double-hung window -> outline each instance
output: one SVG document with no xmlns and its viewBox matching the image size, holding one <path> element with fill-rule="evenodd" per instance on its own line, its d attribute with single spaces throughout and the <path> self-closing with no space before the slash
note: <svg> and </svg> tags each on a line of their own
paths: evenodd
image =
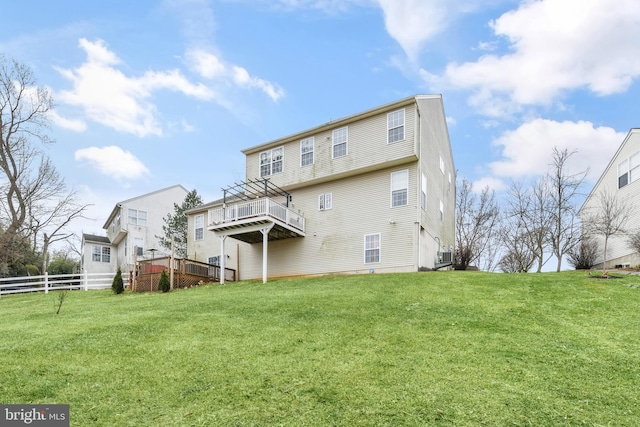
<svg viewBox="0 0 640 427">
<path fill-rule="evenodd" d="M 272 175 L 283 171 L 283 159 L 284 147 L 278 147 L 271 150 L 265 151 L 260 153 L 260 176 L 263 177 Z"/>
<path fill-rule="evenodd" d="M 194 218 L 194 236 L 195 240 L 203 240 L 204 236 L 204 216 L 205 215 L 201 214 L 200 215 L 196 215 Z"/>
<path fill-rule="evenodd" d="M 133 225 L 142 226 L 147 226 L 147 212 L 145 211 L 133 209 L 128 209 L 128 223 Z"/>
<path fill-rule="evenodd" d="M 102 246 L 93 246 L 92 253 L 92 261 L 99 262 L 110 263 L 110 247 Z"/>
<path fill-rule="evenodd" d="M 302 166 L 312 165 L 314 162 L 314 137 L 310 137 L 300 141 L 300 153 L 301 159 L 300 161 Z"/>
<path fill-rule="evenodd" d="M 347 126 L 342 128 L 333 130 L 332 145 L 332 157 L 336 158 L 348 155 L 347 154 L 348 130 Z"/>
<path fill-rule="evenodd" d="M 639 151 L 629 157 L 629 177 L 630 183 L 640 179 L 640 151 Z"/>
<path fill-rule="evenodd" d="M 332 193 L 325 193 L 319 195 L 319 210 L 321 211 L 328 210 L 332 208 Z"/>
<path fill-rule="evenodd" d="M 400 141 L 405 139 L 404 131 L 405 127 L 405 109 L 395 111 L 387 114 L 388 144 Z"/>
<path fill-rule="evenodd" d="M 426 210 L 427 198 L 427 179 L 426 175 L 422 172 L 421 179 L 421 206 L 423 210 Z"/>
<path fill-rule="evenodd" d="M 391 173 L 391 207 L 403 206 L 408 204 L 408 170 L 404 170 Z"/>
<path fill-rule="evenodd" d="M 369 234 L 364 236 L 364 258 L 365 264 L 374 263 L 380 262 L 381 238 L 380 232 L 375 234 Z"/>
<path fill-rule="evenodd" d="M 144 255 L 144 240 L 145 239 L 136 237 L 135 239 L 134 237 L 134 246 L 136 249 L 136 256 L 140 256 L 140 257 Z"/>
<path fill-rule="evenodd" d="M 209 257 L 208 260 L 208 264 L 216 266 L 220 266 L 220 256 L 215 256 L 213 257 Z"/>
</svg>

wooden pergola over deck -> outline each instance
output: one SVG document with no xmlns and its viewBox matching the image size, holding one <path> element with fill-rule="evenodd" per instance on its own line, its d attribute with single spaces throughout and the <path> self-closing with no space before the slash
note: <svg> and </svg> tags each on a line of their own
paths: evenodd
<svg viewBox="0 0 640 427">
<path fill-rule="evenodd" d="M 237 183 L 223 190 L 224 195 L 222 206 L 209 210 L 208 230 L 214 232 L 221 240 L 221 254 L 225 254 L 225 240 L 227 236 L 232 236 L 236 239 L 252 244 L 263 241 L 263 282 L 266 282 L 268 241 L 301 237 L 305 236 L 305 223 L 303 215 L 289 208 L 289 204 L 292 199 L 291 194 L 266 179 L 256 179 Z M 221 269 L 225 258 L 221 255 Z M 220 283 L 224 283 L 224 278 L 220 277 Z"/>
</svg>

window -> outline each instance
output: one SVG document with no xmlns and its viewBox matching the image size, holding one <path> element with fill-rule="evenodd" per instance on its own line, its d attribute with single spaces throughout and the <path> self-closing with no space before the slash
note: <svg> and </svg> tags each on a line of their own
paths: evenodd
<svg viewBox="0 0 640 427">
<path fill-rule="evenodd" d="M 133 209 L 129 209 L 128 212 L 128 223 L 134 225 L 142 226 L 146 226 L 147 224 L 147 212 L 145 211 Z"/>
<path fill-rule="evenodd" d="M 220 266 L 220 256 L 215 256 L 213 257 L 209 257 L 208 260 L 208 264 L 216 266 Z"/>
<path fill-rule="evenodd" d="M 426 210 L 427 196 L 427 179 L 426 175 L 422 172 L 421 191 L 421 205 L 422 209 Z"/>
<path fill-rule="evenodd" d="M 140 256 L 140 257 L 144 255 L 144 239 L 142 238 L 136 238 L 138 237 L 134 238 L 134 245 L 136 249 L 136 256 Z"/>
<path fill-rule="evenodd" d="M 391 173 L 391 207 L 403 206 L 408 204 L 408 170 L 399 171 Z"/>
<path fill-rule="evenodd" d="M 445 170 L 445 166 L 443 158 L 440 155 L 439 162 L 439 166 L 442 173 L 444 174 Z"/>
<path fill-rule="evenodd" d="M 93 246 L 92 253 L 92 261 L 97 262 L 111 263 L 110 262 L 110 247 L 102 246 Z"/>
<path fill-rule="evenodd" d="M 283 147 L 280 147 L 260 153 L 260 176 L 262 177 L 272 175 L 283 171 L 283 154 L 284 150 Z"/>
<path fill-rule="evenodd" d="M 388 129 L 388 143 L 393 143 L 399 141 L 404 140 L 405 111 L 406 110 L 402 109 L 394 112 L 392 112 L 387 115 Z"/>
<path fill-rule="evenodd" d="M 333 139 L 332 143 L 333 145 L 333 150 L 332 154 L 333 158 L 341 157 L 347 155 L 348 127 L 344 127 L 339 129 L 333 130 Z"/>
<path fill-rule="evenodd" d="M 200 215 L 196 215 L 194 218 L 194 232 L 195 230 L 194 236 L 195 240 L 203 240 L 204 236 L 204 216 L 205 215 L 201 214 Z"/>
<path fill-rule="evenodd" d="M 452 182 L 451 173 L 449 173 L 448 176 L 448 191 L 451 192 Z"/>
<path fill-rule="evenodd" d="M 376 263 L 380 262 L 380 243 L 381 237 L 380 233 L 365 235 L 364 242 L 364 256 L 366 264 L 371 263 Z"/>
<path fill-rule="evenodd" d="M 640 178 L 640 151 L 632 155 L 629 159 L 629 178 L 630 182 L 634 182 Z"/>
<path fill-rule="evenodd" d="M 302 166 L 312 165 L 314 162 L 314 137 L 310 137 L 300 141 L 300 145 L 301 165 Z"/>
<path fill-rule="evenodd" d="M 328 210 L 332 208 L 332 193 L 323 193 L 325 194 L 320 194 L 319 199 L 319 210 L 321 211 Z"/>
<path fill-rule="evenodd" d="M 444 219 L 444 205 L 442 201 L 441 200 L 439 204 L 440 214 L 440 220 L 443 221 Z"/>
<path fill-rule="evenodd" d="M 619 163 L 618 166 L 618 188 L 621 188 L 625 186 L 629 183 L 628 170 L 629 163 L 628 159 L 625 159 L 625 160 Z"/>
</svg>

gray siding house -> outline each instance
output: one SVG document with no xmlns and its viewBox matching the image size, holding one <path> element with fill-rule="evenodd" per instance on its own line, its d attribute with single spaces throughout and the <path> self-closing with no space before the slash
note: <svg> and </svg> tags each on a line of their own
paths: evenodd
<svg viewBox="0 0 640 427">
<path fill-rule="evenodd" d="M 106 236 L 98 236 L 84 233 L 82 239 L 81 258 L 82 270 L 91 273 L 100 273 L 115 272 L 119 266 L 123 273 L 134 270 L 134 247 L 136 259 L 149 258 L 154 257 L 154 250 L 161 250 L 156 235 L 162 235 L 162 227 L 166 214 L 175 212 L 174 203 L 181 204 L 184 200 L 189 191 L 181 185 L 176 185 L 119 202 L 113 208 L 103 227 L 106 232 Z"/>
<path fill-rule="evenodd" d="M 203 205 L 188 212 L 188 253 L 197 260 L 235 269 L 240 280 L 290 276 L 353 273 L 407 272 L 439 268 L 449 264 L 454 242 L 456 178 L 442 98 L 438 95 L 417 95 L 346 117 L 288 136 L 243 150 L 246 157 L 246 179 L 223 189 L 224 198 Z"/>
<path fill-rule="evenodd" d="M 584 218 L 596 212 L 599 207 L 599 195 L 605 192 L 615 195 L 618 200 L 622 200 L 632 208 L 633 212 L 626 227 L 629 232 L 634 233 L 640 230 L 640 129 L 635 128 L 630 130 L 605 170 L 588 196 L 580 210 L 580 216 Z M 636 253 L 626 242 L 627 236 L 617 235 L 609 238 L 607 250 L 607 268 L 618 265 L 625 266 L 635 266 L 640 265 L 640 254 Z M 604 238 L 600 236 L 591 236 L 598 242 L 601 252 L 604 247 Z M 602 268 L 604 263 L 601 255 L 594 268 Z"/>
</svg>

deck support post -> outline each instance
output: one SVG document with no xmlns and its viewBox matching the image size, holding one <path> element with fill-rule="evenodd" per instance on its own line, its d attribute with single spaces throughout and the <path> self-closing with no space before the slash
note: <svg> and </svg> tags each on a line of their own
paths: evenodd
<svg viewBox="0 0 640 427">
<path fill-rule="evenodd" d="M 263 260 L 262 271 L 263 283 L 267 283 L 267 272 L 268 250 L 268 234 L 271 229 L 274 225 L 274 223 L 270 223 L 267 227 L 260 229 L 260 230 L 263 235 Z"/>
<path fill-rule="evenodd" d="M 225 242 L 227 235 L 220 235 L 219 237 L 221 240 L 221 249 L 219 259 L 219 273 L 220 275 L 219 282 L 222 285 L 226 284 L 225 283 L 225 266 L 226 262 L 225 249 Z"/>
</svg>

